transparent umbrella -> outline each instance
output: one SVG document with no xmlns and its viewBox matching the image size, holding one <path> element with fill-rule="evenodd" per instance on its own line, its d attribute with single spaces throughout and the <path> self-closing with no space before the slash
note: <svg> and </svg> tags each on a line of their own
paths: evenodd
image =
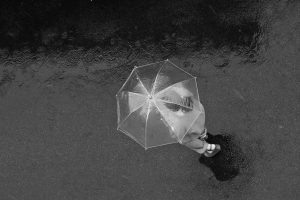
<svg viewBox="0 0 300 200">
<path fill-rule="evenodd" d="M 134 68 L 126 81 L 116 95 L 117 101 L 118 129 L 130 137 L 146 149 L 173 143 L 181 143 L 186 134 L 193 125 L 200 114 L 204 112 L 203 108 L 199 100 L 199 96 L 195 77 L 181 69 L 168 60 L 145 65 Z"/>
</svg>

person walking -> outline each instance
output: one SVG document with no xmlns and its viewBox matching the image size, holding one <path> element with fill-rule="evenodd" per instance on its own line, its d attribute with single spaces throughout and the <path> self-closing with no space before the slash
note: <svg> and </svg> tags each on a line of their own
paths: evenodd
<svg viewBox="0 0 300 200">
<path fill-rule="evenodd" d="M 205 113 L 204 108 L 200 101 L 194 98 L 189 90 L 179 84 L 171 88 L 166 98 L 172 102 L 180 102 L 177 104 L 165 103 L 165 108 L 162 108 L 164 113 L 170 112 L 172 112 L 168 117 L 169 121 L 172 121 L 172 124 L 170 132 L 172 132 L 177 135 L 181 134 L 181 132 L 186 132 L 181 144 L 198 153 L 207 157 L 212 157 L 216 155 L 221 149 L 220 144 L 212 144 L 206 141 L 208 134 L 207 129 L 205 126 Z M 196 105 L 200 107 L 196 111 L 201 110 L 201 112 L 196 119 L 191 127 L 187 127 L 186 122 L 180 119 L 183 117 L 185 117 L 185 115 L 194 114 Z M 184 105 L 186 106 L 179 106 Z"/>
</svg>

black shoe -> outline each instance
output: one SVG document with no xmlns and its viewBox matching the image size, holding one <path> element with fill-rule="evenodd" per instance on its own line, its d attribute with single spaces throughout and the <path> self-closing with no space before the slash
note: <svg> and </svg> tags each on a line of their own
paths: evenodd
<svg viewBox="0 0 300 200">
<path fill-rule="evenodd" d="M 199 160 L 200 163 L 203 164 L 212 170 L 217 180 L 221 181 L 225 181 L 230 180 L 237 176 L 238 175 L 240 171 L 239 167 L 240 153 L 241 149 L 235 144 L 234 145 L 233 137 L 230 135 L 214 135 L 207 133 L 208 136 L 206 140 L 208 143 L 219 144 L 221 147 L 221 151 L 213 157 L 209 157 L 201 156 Z"/>
</svg>

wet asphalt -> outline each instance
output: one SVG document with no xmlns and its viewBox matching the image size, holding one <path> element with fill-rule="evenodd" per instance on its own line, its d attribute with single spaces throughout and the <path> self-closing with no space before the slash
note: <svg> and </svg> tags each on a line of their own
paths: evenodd
<svg viewBox="0 0 300 200">
<path fill-rule="evenodd" d="M 272 63 L 233 66 L 225 72 L 217 69 L 212 70 L 209 66 L 201 66 L 198 81 L 200 98 L 206 110 L 207 128 L 212 135 L 224 134 L 215 140 L 225 141 L 223 154 L 213 159 L 200 159 L 198 154 L 178 144 L 145 150 L 122 133 L 116 130 L 117 124 L 115 92 L 123 85 L 121 81 L 105 86 L 86 82 L 70 77 L 58 80 L 50 84 L 38 83 L 31 79 L 23 86 L 12 84 L 7 92 L 0 99 L 0 200 L 7 200 L 116 200 L 154 200 L 182 200 L 249 199 L 253 200 L 270 199 L 274 200 L 283 199 L 296 200 L 300 195 L 299 146 L 300 140 L 299 131 L 299 88 L 297 74 L 292 67 L 283 68 Z M 190 62 L 197 64 L 197 60 L 191 58 Z M 173 60 L 176 64 L 180 65 L 180 61 Z"/>
</svg>

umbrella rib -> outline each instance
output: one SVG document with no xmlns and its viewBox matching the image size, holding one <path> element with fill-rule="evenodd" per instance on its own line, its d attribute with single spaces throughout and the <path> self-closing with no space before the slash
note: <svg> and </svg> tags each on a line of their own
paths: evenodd
<svg viewBox="0 0 300 200">
<path fill-rule="evenodd" d="M 145 90 L 147 93 L 147 95 L 150 95 L 148 91 L 141 80 L 137 72 L 136 71 L 137 77 L 142 86 Z"/>
<path fill-rule="evenodd" d="M 154 102 L 154 103 L 159 112 L 163 118 L 166 118 L 163 113 L 157 105 L 155 101 Z M 170 126 L 167 122 L 166 124 L 168 126 Z M 169 127 L 169 128 L 170 128 L 171 127 Z M 178 139 L 178 138 L 177 137 L 177 139 Z"/>
<path fill-rule="evenodd" d="M 151 95 L 155 94 L 154 93 L 154 89 L 155 89 L 158 76 L 162 69 L 162 67 L 161 67 L 158 72 L 155 78 L 155 82 L 154 80 L 153 86 L 151 91 Z"/>
<path fill-rule="evenodd" d="M 155 94 L 155 96 L 157 96 L 164 92 L 172 87 L 174 87 L 174 85 L 180 83 L 180 82 L 184 82 L 192 79 L 196 79 L 195 78 L 195 77 L 188 79 L 187 79 L 183 81 L 181 81 L 174 83 L 171 85 L 167 87 Z"/>
<path fill-rule="evenodd" d="M 195 122 L 198 118 L 202 112 L 198 113 L 197 117 L 194 119 L 190 126 L 185 133 L 182 138 L 182 139 L 179 139 L 181 144 L 183 139 L 183 138 L 184 138 L 194 124 Z"/>
<path fill-rule="evenodd" d="M 138 108 L 133 109 L 133 111 L 128 114 L 124 119 L 125 120 L 122 120 L 118 126 L 118 128 L 127 120 L 129 116 L 140 108 L 144 106 L 147 102 L 144 102 L 142 105 L 137 107 Z"/>
<path fill-rule="evenodd" d="M 165 60 L 161 61 L 160 61 L 148 64 L 137 66 L 136 67 L 136 68 L 140 68 L 148 66 L 157 64 L 165 62 Z"/>
<path fill-rule="evenodd" d="M 199 101 L 200 101 L 200 98 L 198 89 L 198 85 L 196 80 L 196 76 L 194 79 L 197 90 L 196 90 Z"/>
<path fill-rule="evenodd" d="M 143 147 L 143 148 L 148 149 L 146 148 L 145 147 L 140 141 L 139 141 L 135 138 L 128 132 L 125 130 L 119 128 L 117 129 L 123 132 L 123 133 L 132 139 L 136 142 Z"/>
<path fill-rule="evenodd" d="M 149 147 L 146 148 L 148 149 L 158 147 L 159 147 L 172 144 L 177 143 L 179 142 L 177 140 L 172 142 L 162 144 Z"/>
<path fill-rule="evenodd" d="M 149 115 L 150 111 L 150 105 L 148 105 L 147 115 L 146 119 L 145 132 L 145 146 L 147 149 L 147 134 L 148 120 Z"/>
<path fill-rule="evenodd" d="M 176 65 L 168 59 L 166 60 L 173 65 L 173 66 L 187 74 L 195 78 L 196 77 L 191 74 L 182 69 Z"/>
<path fill-rule="evenodd" d="M 133 94 L 136 95 L 141 96 L 147 98 L 147 96 L 141 93 L 139 93 L 128 91 L 128 92 Z"/>
<path fill-rule="evenodd" d="M 129 80 L 134 72 L 134 70 L 132 70 L 130 74 L 127 78 L 125 82 L 124 82 L 122 86 L 118 91 L 116 94 L 116 96 L 121 92 L 119 91 L 123 91 L 122 90 L 125 86 L 125 85 Z"/>
</svg>

